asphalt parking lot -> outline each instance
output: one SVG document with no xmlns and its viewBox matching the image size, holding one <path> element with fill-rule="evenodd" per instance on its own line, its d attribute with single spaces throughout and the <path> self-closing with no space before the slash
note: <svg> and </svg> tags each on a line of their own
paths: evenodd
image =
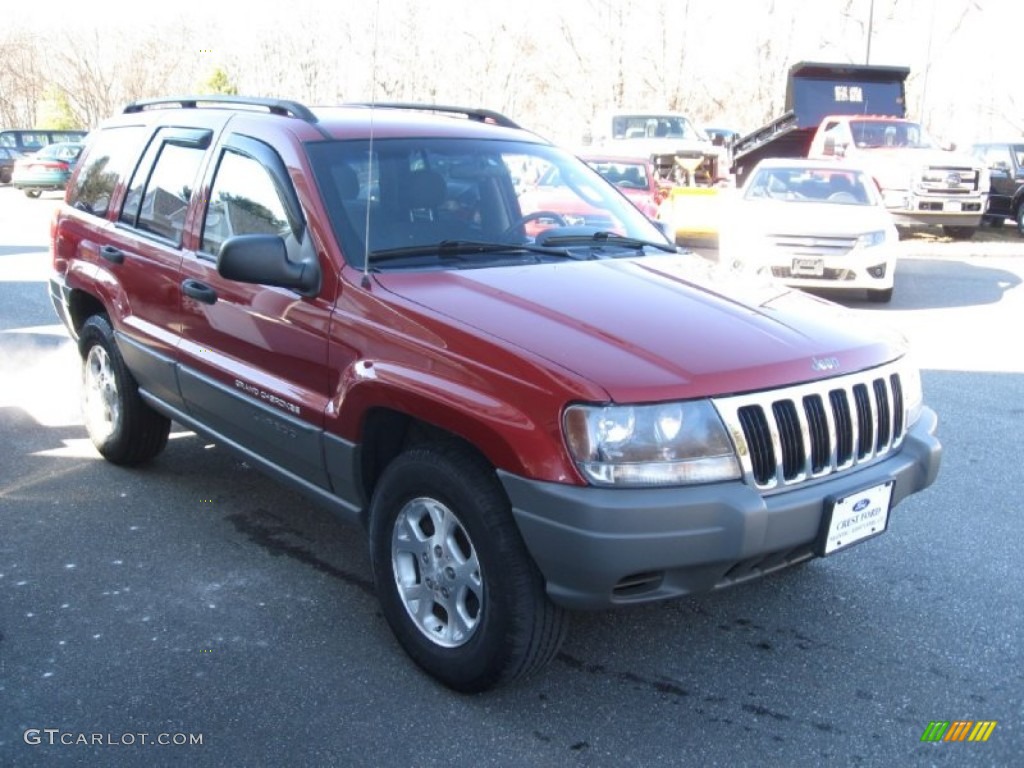
<svg viewBox="0 0 1024 768">
<path fill-rule="evenodd" d="M 541 675 L 492 693 L 470 697 L 450 693 L 420 674 L 395 643 L 376 605 L 363 535 L 262 476 L 221 448 L 180 429 L 152 466 L 130 471 L 101 462 L 88 442 L 77 411 L 77 359 L 46 297 L 48 221 L 56 195 L 30 201 L 9 187 L 0 187 L 0 571 L 0 765 L 168 765 L 607 766 L 1019 765 L 1024 748 L 1024 637 L 1020 439 L 1024 423 L 1024 240 L 1008 230 L 957 244 L 922 236 L 906 241 L 891 306 L 848 300 L 841 311 L 850 323 L 883 322 L 907 334 L 923 371 L 926 399 L 939 413 L 945 460 L 937 484 L 894 509 L 889 533 L 827 559 L 720 593 L 620 611 L 577 615 L 562 653 Z M 986 742 L 925 742 L 921 738 L 932 721 L 996 722 Z"/>
</svg>

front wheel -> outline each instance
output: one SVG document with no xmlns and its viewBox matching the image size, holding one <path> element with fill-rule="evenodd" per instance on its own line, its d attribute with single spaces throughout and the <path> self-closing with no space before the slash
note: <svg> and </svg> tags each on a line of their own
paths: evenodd
<svg viewBox="0 0 1024 768">
<path fill-rule="evenodd" d="M 385 470 L 374 493 L 370 511 L 370 545 L 372 566 L 382 611 L 401 646 L 419 666 L 451 689 L 469 693 L 478 692 L 532 673 L 546 664 L 558 651 L 567 629 L 567 615 L 548 600 L 540 573 L 527 552 L 511 514 L 509 503 L 491 466 L 471 449 L 453 441 L 412 448 L 394 460 Z"/>
<path fill-rule="evenodd" d="M 24 192 L 25 195 L 30 198 L 39 198 L 41 195 L 41 190 L 35 189 L 25 189 Z"/>
<path fill-rule="evenodd" d="M 893 288 L 889 288 L 887 289 L 869 289 L 867 292 L 868 300 L 874 303 L 886 303 L 890 302 L 893 295 Z"/>
<path fill-rule="evenodd" d="M 1019 235 L 1024 236 L 1024 203 L 1017 209 L 1016 219 L 1017 231 Z"/>
<path fill-rule="evenodd" d="M 109 320 L 105 316 L 98 315 L 88 318 L 79 332 L 79 349 L 83 360 L 82 375 L 83 416 L 89 436 L 100 454 L 113 463 L 123 465 L 138 465 L 151 459 L 161 452 L 167 443 L 170 427 L 170 420 L 150 408 L 141 398 L 134 378 L 126 366 L 117 346 Z"/>
</svg>

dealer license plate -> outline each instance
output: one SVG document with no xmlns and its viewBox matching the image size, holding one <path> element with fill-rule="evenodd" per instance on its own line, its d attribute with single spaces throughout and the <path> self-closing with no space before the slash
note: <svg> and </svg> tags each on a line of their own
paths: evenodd
<svg viewBox="0 0 1024 768">
<path fill-rule="evenodd" d="M 820 277 L 824 275 L 824 267 L 823 260 L 819 259 L 794 258 L 792 264 L 792 273 L 795 275 Z"/>
<path fill-rule="evenodd" d="M 826 513 L 823 521 L 819 547 L 820 554 L 827 555 L 884 532 L 887 526 L 893 487 L 893 480 L 837 499 L 826 507 Z"/>
</svg>

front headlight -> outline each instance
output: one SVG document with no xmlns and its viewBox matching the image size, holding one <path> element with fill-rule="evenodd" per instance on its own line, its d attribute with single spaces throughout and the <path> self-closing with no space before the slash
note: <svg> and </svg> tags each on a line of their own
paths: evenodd
<svg viewBox="0 0 1024 768">
<path fill-rule="evenodd" d="M 573 405 L 566 409 L 563 420 L 567 444 L 570 454 L 585 477 L 596 486 L 660 486 L 690 484 L 739 479 L 741 475 L 739 463 L 725 428 L 711 403 L 705 400 L 648 405 L 620 406 Z"/>
<path fill-rule="evenodd" d="M 906 423 L 908 430 L 917 420 L 921 414 L 923 406 L 923 388 L 919 368 L 908 355 L 904 360 L 900 370 L 900 379 L 903 393 Z"/>
<path fill-rule="evenodd" d="M 886 242 L 887 236 L 885 229 L 866 233 L 858 236 L 856 246 L 860 248 L 872 247 L 881 245 Z"/>
</svg>

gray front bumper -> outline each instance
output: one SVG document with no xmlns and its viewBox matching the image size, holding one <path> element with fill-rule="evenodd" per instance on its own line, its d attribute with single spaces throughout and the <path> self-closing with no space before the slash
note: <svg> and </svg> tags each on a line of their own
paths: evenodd
<svg viewBox="0 0 1024 768">
<path fill-rule="evenodd" d="M 890 480 L 894 481 L 892 504 L 931 485 L 938 473 L 942 449 L 934 434 L 938 422 L 935 413 L 926 407 L 897 452 L 874 464 L 769 496 L 739 482 L 677 488 L 619 489 L 573 486 L 531 480 L 506 473 L 498 473 L 512 503 L 513 513 L 527 547 L 546 579 L 548 595 L 557 603 L 572 609 L 603 608 L 618 604 L 645 602 L 709 590 L 749 579 L 813 557 L 827 498 L 841 497 Z"/>
</svg>

